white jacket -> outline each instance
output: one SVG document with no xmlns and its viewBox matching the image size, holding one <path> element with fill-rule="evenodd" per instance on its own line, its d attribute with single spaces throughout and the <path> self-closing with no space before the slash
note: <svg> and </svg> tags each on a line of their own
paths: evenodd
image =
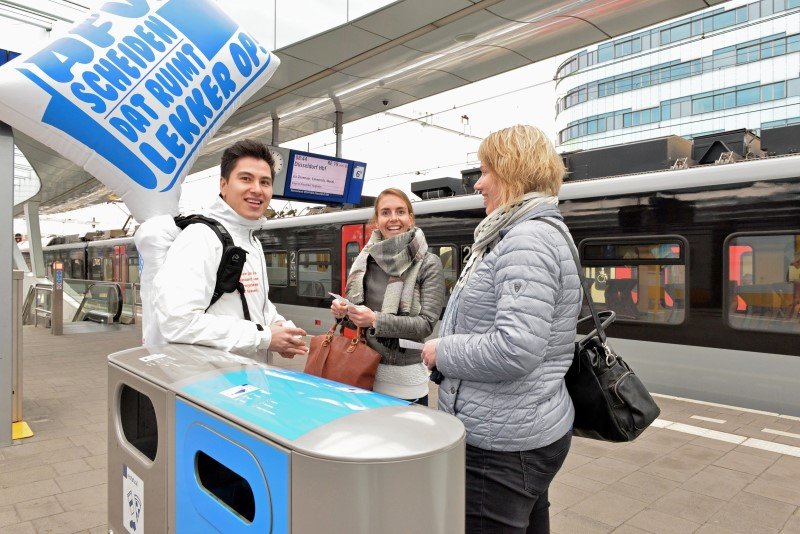
<svg viewBox="0 0 800 534">
<path fill-rule="evenodd" d="M 206 311 L 211 300 L 223 249 L 222 243 L 213 230 L 201 223 L 191 224 L 178 235 L 169 250 L 164 263 L 155 277 L 153 294 L 155 317 L 163 337 L 169 342 L 204 345 L 225 350 L 266 361 L 267 349 L 271 340 L 270 324 L 285 320 L 269 300 L 266 264 L 261 244 L 253 234 L 263 224 L 264 219 L 254 221 L 243 218 L 219 197 L 205 216 L 218 220 L 227 229 L 236 245 L 248 252 L 240 280 L 244 286 L 251 320 L 245 320 L 239 292 L 226 293 Z M 258 331 L 256 322 L 264 327 L 264 331 Z"/>
</svg>

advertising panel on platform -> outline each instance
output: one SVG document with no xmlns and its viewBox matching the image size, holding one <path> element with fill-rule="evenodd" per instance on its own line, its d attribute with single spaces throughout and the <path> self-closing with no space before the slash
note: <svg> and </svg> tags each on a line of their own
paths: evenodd
<svg viewBox="0 0 800 534">
<path fill-rule="evenodd" d="M 108 2 L 38 51 L 22 55 L 0 67 L 0 120 L 35 139 L 82 167 L 121 197 L 134 217 L 143 223 L 135 238 L 142 263 L 141 282 L 143 334 L 146 344 L 163 341 L 151 320 L 151 285 L 177 232 L 172 216 L 177 215 L 181 184 L 205 145 L 230 115 L 268 80 L 279 64 L 279 60 L 211 0 L 127 0 Z"/>
<path fill-rule="evenodd" d="M 142 222 L 153 216 L 178 213 L 179 186 L 207 141 L 233 112 L 265 83 L 278 66 L 279 60 L 219 8 L 213 0 L 130 0 L 105 3 L 65 33 L 34 53 L 25 54 L 0 68 L 0 119 L 78 164 L 121 197 L 137 220 Z"/>
</svg>

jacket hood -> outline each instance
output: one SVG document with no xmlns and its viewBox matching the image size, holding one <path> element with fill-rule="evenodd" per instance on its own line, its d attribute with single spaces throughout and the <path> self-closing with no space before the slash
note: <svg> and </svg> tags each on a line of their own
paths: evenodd
<svg viewBox="0 0 800 534">
<path fill-rule="evenodd" d="M 243 217 L 237 213 L 225 202 L 223 198 L 218 196 L 215 201 L 209 209 L 206 215 L 215 219 L 225 224 L 226 228 L 230 231 L 237 229 L 242 229 L 246 231 L 260 229 L 267 220 L 264 216 L 256 220 L 251 220 Z"/>
</svg>

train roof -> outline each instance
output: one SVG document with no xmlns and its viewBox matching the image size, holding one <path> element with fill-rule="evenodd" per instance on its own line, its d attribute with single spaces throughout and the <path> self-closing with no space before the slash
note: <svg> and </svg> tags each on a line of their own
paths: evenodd
<svg viewBox="0 0 800 534">
<path fill-rule="evenodd" d="M 88 247 L 90 248 L 102 246 L 117 245 L 125 245 L 132 242 L 132 236 L 125 236 L 121 237 L 103 240 L 96 240 L 87 242 Z"/>
<path fill-rule="evenodd" d="M 72 249 L 90 247 L 88 248 L 105 247 L 119 245 L 127 245 L 133 243 L 133 238 L 129 236 L 104 240 L 86 241 L 81 241 L 47 246 L 42 248 L 49 251 L 62 250 L 70 250 Z"/>
<path fill-rule="evenodd" d="M 800 155 L 787 155 L 748 160 L 728 164 L 696 166 L 691 168 L 633 174 L 564 183 L 559 193 L 559 201 L 598 197 L 614 197 L 642 193 L 676 191 L 703 188 L 711 188 L 753 182 L 791 179 L 800 176 Z M 373 208 L 362 208 L 337 212 L 271 220 L 262 225 L 263 230 L 370 220 L 373 214 Z M 414 215 L 426 215 L 452 211 L 483 209 L 483 201 L 480 195 L 474 194 L 414 202 Z"/>
<path fill-rule="evenodd" d="M 617 197 L 634 194 L 656 192 L 684 191 L 702 188 L 713 188 L 746 183 L 782 180 L 800 177 L 800 155 L 791 155 L 768 157 L 719 165 L 705 165 L 682 169 L 624 175 L 564 183 L 559 194 L 560 201 L 600 197 Z M 261 228 L 266 230 L 340 223 L 369 221 L 373 214 L 373 208 L 369 207 L 318 214 L 268 220 Z M 483 201 L 480 195 L 472 194 L 413 202 L 416 215 L 434 215 L 446 212 L 483 209 Z M 67 250 L 87 246 L 91 248 L 130 244 L 134 241 L 131 236 L 111 239 L 46 246 L 46 250 Z"/>
</svg>

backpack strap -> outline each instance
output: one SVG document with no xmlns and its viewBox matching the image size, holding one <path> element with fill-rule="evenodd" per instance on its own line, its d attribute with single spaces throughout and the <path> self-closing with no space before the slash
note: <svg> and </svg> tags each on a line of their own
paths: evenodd
<svg viewBox="0 0 800 534">
<path fill-rule="evenodd" d="M 192 224 L 198 223 L 203 224 L 210 228 L 217 236 L 222 244 L 223 250 L 215 281 L 215 285 L 211 300 L 206 310 L 221 298 L 223 294 L 235 291 L 239 293 L 242 304 L 244 319 L 251 320 L 249 309 L 246 301 L 244 285 L 239 281 L 246 259 L 247 251 L 240 247 L 236 246 L 230 234 L 224 226 L 217 220 L 197 214 L 184 216 L 175 217 L 175 225 L 182 230 Z M 260 331 L 264 328 L 257 324 Z"/>
</svg>

